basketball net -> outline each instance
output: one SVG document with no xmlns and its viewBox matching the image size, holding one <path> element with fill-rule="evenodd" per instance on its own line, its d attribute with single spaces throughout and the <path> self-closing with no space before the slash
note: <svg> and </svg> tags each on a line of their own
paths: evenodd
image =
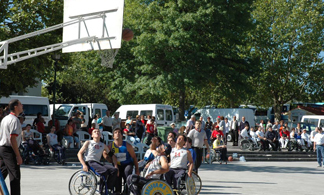
<svg viewBox="0 0 324 195">
<path fill-rule="evenodd" d="M 99 50 L 99 53 L 101 57 L 101 66 L 109 68 L 113 68 L 113 64 L 115 59 L 115 57 L 117 54 L 119 50 L 120 49 L 108 49 L 106 50 Z"/>
</svg>

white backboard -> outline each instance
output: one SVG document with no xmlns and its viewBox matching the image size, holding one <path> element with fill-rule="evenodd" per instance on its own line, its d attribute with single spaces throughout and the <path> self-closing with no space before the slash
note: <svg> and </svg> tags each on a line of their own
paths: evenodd
<svg viewBox="0 0 324 195">
<path fill-rule="evenodd" d="M 86 37 L 90 37 L 94 36 L 99 39 L 111 37 L 109 40 L 99 40 L 101 50 L 102 49 L 116 49 L 121 47 L 121 46 L 124 4 L 124 0 L 64 0 L 64 23 L 74 21 L 81 17 L 87 19 L 83 22 L 77 23 L 67 26 L 63 27 L 63 42 L 75 40 Z M 62 53 L 71 52 L 76 52 L 94 50 L 99 50 L 98 42 L 92 42 L 92 45 L 89 43 L 76 44 L 62 49 Z M 100 17 L 104 12 L 105 16 L 106 16 L 104 20 Z M 95 19 L 88 19 L 93 18 Z"/>
</svg>

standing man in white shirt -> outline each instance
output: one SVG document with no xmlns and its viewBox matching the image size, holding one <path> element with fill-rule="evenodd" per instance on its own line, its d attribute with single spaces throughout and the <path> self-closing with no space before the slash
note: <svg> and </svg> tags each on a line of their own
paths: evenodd
<svg viewBox="0 0 324 195">
<path fill-rule="evenodd" d="M 186 126 L 185 133 L 187 133 L 187 135 L 190 131 L 190 130 L 195 128 L 195 122 L 196 120 L 195 115 L 192 115 L 190 119 L 187 121 Z"/>
<path fill-rule="evenodd" d="M 313 148 L 315 152 L 315 149 L 317 153 L 317 157 L 318 167 L 322 167 L 322 166 L 324 163 L 324 135 L 322 130 L 323 129 L 319 127 L 318 129 L 318 133 L 315 135 L 314 140 L 314 144 Z"/>
<path fill-rule="evenodd" d="M 188 137 L 192 139 L 192 147 L 194 150 L 196 154 L 195 166 L 194 167 L 197 173 L 198 173 L 198 169 L 200 166 L 202 161 L 203 149 L 203 147 L 204 143 L 207 148 L 207 151 L 210 152 L 209 145 L 208 146 L 207 136 L 205 131 L 201 129 L 201 123 L 198 119 L 195 124 L 195 129 L 191 130 L 188 135 Z"/>
<path fill-rule="evenodd" d="M 315 135 L 319 132 L 318 131 L 319 127 L 316 127 L 315 130 L 312 131 L 310 135 L 311 146 L 312 144 L 313 146 L 314 140 Z M 314 149 L 314 151 L 315 151 L 315 150 Z"/>
<path fill-rule="evenodd" d="M 103 131 L 108 131 L 112 133 L 112 118 L 110 116 L 110 112 L 108 109 L 106 112 L 106 116 L 103 117 L 101 125 L 103 126 Z"/>
<path fill-rule="evenodd" d="M 20 170 L 20 166 L 22 163 L 22 159 L 18 148 L 21 142 L 22 128 L 19 120 L 18 115 L 23 112 L 23 106 L 18 99 L 14 99 L 9 102 L 9 109 L 11 110 L 10 114 L 3 118 L 1 122 L 0 129 L 1 129 L 0 134 L 0 154 L 1 160 L 0 162 L 1 172 L 4 178 L 5 179 L 9 173 L 10 185 L 10 195 L 21 195 L 20 185 L 21 175 Z"/>
<path fill-rule="evenodd" d="M 113 130 L 117 128 L 120 128 L 121 120 L 121 118 L 119 118 L 119 113 L 115 113 L 114 115 L 114 119 L 112 121 L 113 129 L 112 127 Z"/>
<path fill-rule="evenodd" d="M 236 116 L 233 116 L 233 120 L 231 122 L 231 131 L 233 142 L 233 146 L 238 146 L 239 131 L 238 122 L 236 119 Z"/>
<path fill-rule="evenodd" d="M 228 118 L 225 118 L 224 122 L 225 120 L 225 132 L 224 130 L 225 134 L 224 135 L 226 139 L 223 141 L 225 141 L 225 145 L 227 145 L 227 137 L 229 133 L 230 129 L 230 121 L 229 123 Z"/>
</svg>

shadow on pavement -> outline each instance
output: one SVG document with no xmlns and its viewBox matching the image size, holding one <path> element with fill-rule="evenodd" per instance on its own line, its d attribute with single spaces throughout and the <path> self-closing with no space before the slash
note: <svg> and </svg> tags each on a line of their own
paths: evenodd
<svg viewBox="0 0 324 195">
<path fill-rule="evenodd" d="M 262 166 L 256 166 L 254 167 L 250 165 L 245 165 L 242 163 L 234 163 L 236 164 L 219 165 L 215 164 L 209 165 L 205 164 L 200 167 L 199 170 L 204 170 L 209 171 L 207 170 L 226 171 L 232 171 L 241 172 L 245 171 L 250 172 L 258 172 L 263 173 L 261 172 L 276 173 L 280 173 L 278 174 L 287 173 L 291 173 L 318 174 L 323 174 L 323 169 L 303 167 L 299 167 L 277 166 L 270 166 L 266 165 Z"/>
</svg>

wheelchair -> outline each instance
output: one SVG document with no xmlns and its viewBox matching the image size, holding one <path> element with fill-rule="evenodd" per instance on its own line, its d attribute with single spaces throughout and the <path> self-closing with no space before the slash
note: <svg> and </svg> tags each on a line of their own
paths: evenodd
<svg viewBox="0 0 324 195">
<path fill-rule="evenodd" d="M 252 151 L 256 150 L 260 150 L 262 148 L 262 144 L 259 142 L 255 143 L 253 140 L 249 139 L 241 139 L 240 143 L 239 145 L 241 150 L 245 151 L 248 150 Z"/>
<path fill-rule="evenodd" d="M 25 143 L 23 143 L 19 146 L 19 150 L 21 154 L 23 162 L 26 165 L 30 164 L 39 165 L 43 164 L 44 165 L 49 165 L 50 160 L 50 156 L 49 153 L 44 150 L 43 149 L 37 141 L 32 139 L 28 139 Z"/>
<path fill-rule="evenodd" d="M 220 151 L 216 151 L 213 149 L 211 149 L 209 155 L 209 159 L 206 154 L 205 156 L 205 162 L 209 164 L 212 164 L 214 162 L 221 162 L 221 153 Z"/>
<path fill-rule="evenodd" d="M 174 194 L 180 195 L 184 194 L 184 191 L 186 191 L 188 195 L 196 195 L 200 193 L 202 185 L 202 182 L 199 176 L 196 172 L 192 172 L 192 177 L 189 177 L 187 172 L 185 172 L 178 180 L 177 182 L 178 188 L 173 190 L 176 193 Z"/>
<path fill-rule="evenodd" d="M 105 186 L 104 185 L 103 193 L 106 195 L 110 194 L 109 193 L 107 185 L 106 178 L 95 171 L 92 167 L 88 166 L 89 168 L 88 172 L 82 171 L 84 170 L 79 170 L 72 175 L 69 182 L 69 189 L 70 195 L 90 195 L 99 194 L 100 190 L 99 192 L 100 179 L 104 182 Z M 99 178 L 99 183 L 98 181 Z"/>
<path fill-rule="evenodd" d="M 153 195 L 169 195 L 167 194 L 173 195 L 174 193 L 170 185 L 166 182 L 162 180 L 154 180 L 147 182 L 143 187 L 141 193 L 141 195 L 148 195 L 146 194 Z"/>
</svg>

